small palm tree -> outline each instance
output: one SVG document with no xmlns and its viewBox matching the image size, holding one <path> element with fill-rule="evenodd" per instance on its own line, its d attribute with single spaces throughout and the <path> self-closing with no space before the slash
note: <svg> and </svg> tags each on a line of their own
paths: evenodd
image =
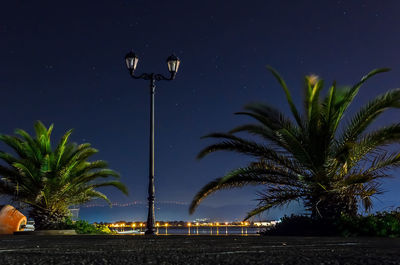
<svg viewBox="0 0 400 265">
<path fill-rule="evenodd" d="M 32 137 L 25 131 L 18 128 L 15 132 L 17 136 L 0 134 L 0 140 L 9 146 L 15 151 L 16 155 L 0 151 L 0 157 L 8 166 L 0 165 L 0 193 L 11 195 L 14 200 L 21 202 L 30 206 L 30 216 L 34 219 L 37 229 L 50 229 L 60 227 L 63 223 L 65 218 L 70 215 L 68 206 L 81 204 L 96 198 L 104 199 L 109 202 L 108 198 L 96 188 L 112 185 L 127 195 L 127 188 L 120 182 L 116 180 L 96 181 L 100 178 L 119 178 L 118 173 L 107 168 L 107 163 L 103 161 L 88 162 L 87 159 L 98 152 L 87 143 L 79 145 L 67 142 L 72 130 L 67 131 L 54 150 L 51 146 L 50 138 L 53 128 L 52 124 L 48 129 L 39 121 L 34 124 L 36 137 Z"/>
<path fill-rule="evenodd" d="M 323 81 L 314 76 L 305 76 L 305 90 L 304 113 L 300 113 L 294 104 L 290 93 L 284 81 L 276 71 L 269 68 L 280 84 L 284 91 L 294 119 L 290 119 L 278 110 L 270 106 L 262 104 L 251 104 L 246 106 L 244 111 L 236 114 L 251 116 L 257 122 L 240 126 L 227 133 L 213 133 L 204 137 L 218 139 L 218 142 L 207 147 L 199 153 L 198 158 L 202 158 L 209 153 L 217 151 L 231 151 L 248 155 L 254 158 L 254 161 L 245 167 L 235 169 L 226 175 L 207 184 L 195 195 L 189 210 L 192 214 L 203 199 L 215 191 L 248 185 L 263 185 L 266 189 L 260 193 L 259 206 L 247 214 L 247 219 L 271 208 L 284 205 L 295 200 L 303 201 L 313 218 L 337 218 L 340 214 L 356 215 L 361 202 L 367 211 L 372 207 L 371 197 L 379 193 L 380 179 L 388 177 L 387 171 L 400 166 L 400 153 L 389 153 L 384 147 L 400 141 L 400 123 L 394 124 L 374 130 L 367 131 L 375 119 L 389 108 L 400 108 L 400 89 L 395 89 L 377 97 L 364 106 L 346 123 L 342 122 L 345 113 L 365 81 L 376 74 L 388 71 L 388 69 L 376 69 L 364 76 L 361 81 L 345 91 L 339 91 L 334 81 L 326 97 L 321 98 L 320 93 L 323 87 Z M 237 136 L 237 132 L 244 132 L 261 137 L 263 142 L 254 141 Z"/>
</svg>

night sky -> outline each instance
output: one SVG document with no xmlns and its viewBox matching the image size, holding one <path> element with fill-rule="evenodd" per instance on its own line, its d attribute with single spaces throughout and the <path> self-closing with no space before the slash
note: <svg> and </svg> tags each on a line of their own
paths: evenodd
<svg viewBox="0 0 400 265">
<path fill-rule="evenodd" d="M 72 140 L 79 143 L 88 142 L 101 151 L 93 158 L 107 160 L 110 167 L 121 173 L 121 179 L 129 188 L 131 194 L 127 197 L 110 188 L 105 191 L 113 202 L 145 201 L 147 197 L 148 167 L 149 97 L 148 81 L 131 79 L 125 65 L 124 57 L 132 48 L 140 57 L 136 73 L 153 72 L 168 75 L 166 59 L 173 51 L 182 61 L 175 80 L 171 82 L 159 81 L 156 85 L 156 201 L 174 201 L 188 204 L 196 192 L 205 184 L 234 168 L 247 163 L 249 158 L 230 153 L 215 153 L 197 162 L 196 154 L 210 142 L 199 137 L 213 131 L 227 131 L 250 120 L 245 117 L 232 115 L 247 103 L 257 101 L 268 103 L 289 113 L 284 94 L 265 66 L 270 64 L 281 73 L 287 82 L 298 105 L 302 103 L 303 75 L 315 73 L 330 83 L 336 79 L 340 85 L 351 85 L 373 68 L 390 67 L 393 71 L 375 77 L 363 87 L 350 110 L 355 110 L 374 96 L 400 86 L 400 1 L 379 1 L 320 1 L 219 1 L 213 0 L 191 1 L 110 0 L 106 1 L 2 1 L 0 5 L 0 51 L 1 133 L 11 134 L 16 127 L 32 132 L 34 120 L 41 120 L 47 125 L 54 123 L 53 141 L 57 141 L 66 130 L 74 128 Z M 261 187 L 249 187 L 218 193 L 205 200 L 204 205 L 222 206 L 240 204 L 256 205 L 256 192 Z M 387 209 L 392 206 L 400 206 L 400 172 L 394 172 L 395 178 L 388 180 L 383 187 L 387 192 L 376 200 L 375 210 Z M 374 125 L 381 125 L 399 121 L 399 111 L 392 111 L 381 117 Z"/>
</svg>

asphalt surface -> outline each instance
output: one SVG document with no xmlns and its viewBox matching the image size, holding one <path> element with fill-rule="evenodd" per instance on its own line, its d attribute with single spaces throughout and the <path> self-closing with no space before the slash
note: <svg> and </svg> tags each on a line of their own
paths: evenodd
<svg viewBox="0 0 400 265">
<path fill-rule="evenodd" d="M 255 236 L 158 236 L 154 237 L 140 236 L 41 236 L 23 235 L 13 236 L 0 236 L 0 265 L 13 264 L 17 265 L 30 264 L 160 264 L 241 264 L 320 264 L 400 264 L 400 239 L 382 238 L 340 238 L 318 237 L 277 237 Z"/>
</svg>

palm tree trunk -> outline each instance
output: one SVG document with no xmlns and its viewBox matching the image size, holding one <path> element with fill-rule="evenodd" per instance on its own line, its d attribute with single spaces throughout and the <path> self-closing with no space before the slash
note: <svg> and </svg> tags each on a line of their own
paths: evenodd
<svg viewBox="0 0 400 265">
<path fill-rule="evenodd" d="M 317 219 L 329 219 L 334 220 L 339 218 L 343 215 L 352 216 L 356 216 L 358 207 L 357 206 L 357 202 L 354 196 L 346 196 L 341 194 L 333 193 L 326 194 L 326 192 L 323 196 L 322 195 L 310 197 L 306 203 L 306 205 L 311 211 L 311 217 Z"/>
<path fill-rule="evenodd" d="M 37 208 L 32 208 L 29 213 L 30 217 L 34 219 L 35 223 L 35 230 L 46 230 L 61 229 L 65 229 L 66 227 L 65 221 L 68 216 L 64 213 L 51 212 L 43 209 Z"/>
</svg>

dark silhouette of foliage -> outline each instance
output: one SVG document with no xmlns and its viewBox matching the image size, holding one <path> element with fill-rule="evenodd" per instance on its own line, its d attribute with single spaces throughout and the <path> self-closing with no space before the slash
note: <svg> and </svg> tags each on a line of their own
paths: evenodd
<svg viewBox="0 0 400 265">
<path fill-rule="evenodd" d="M 235 114 L 248 116 L 254 119 L 255 123 L 246 124 L 233 129 L 227 133 L 212 133 L 203 138 L 216 138 L 217 142 L 206 147 L 198 155 L 198 159 L 217 151 L 232 151 L 250 156 L 255 159 L 248 166 L 235 169 L 224 176 L 216 179 L 204 186 L 195 196 L 190 206 L 190 213 L 194 212 L 199 203 L 207 196 L 219 190 L 240 187 L 247 185 L 261 185 L 265 188 L 260 194 L 258 207 L 249 212 L 246 219 L 272 208 L 281 206 L 295 200 L 302 200 L 314 219 L 336 219 L 342 215 L 356 216 L 359 203 L 368 211 L 372 205 L 371 197 L 380 193 L 380 179 L 388 177 L 387 170 L 400 167 L 400 152 L 390 153 L 383 147 L 400 142 L 400 123 L 393 124 L 373 130 L 367 130 L 380 115 L 390 108 L 400 108 L 400 89 L 391 90 L 377 97 L 361 108 L 351 119 L 344 123 L 343 118 L 348 108 L 358 93 L 361 86 L 372 76 L 388 71 L 390 69 L 377 69 L 370 72 L 357 83 L 345 91 L 338 90 L 334 81 L 325 97 L 321 96 L 324 81 L 315 76 L 306 76 L 304 88 L 305 93 L 303 113 L 296 108 L 286 83 L 274 69 L 269 68 L 284 90 L 293 118 L 291 119 L 277 109 L 265 104 L 248 104 L 244 110 Z M 262 141 L 250 140 L 237 135 L 243 132 L 260 137 Z"/>
<path fill-rule="evenodd" d="M 400 213 L 397 208 L 397 211 L 381 212 L 364 216 L 359 215 L 355 216 L 348 216 L 344 215 L 334 220 L 324 219 L 316 219 L 309 216 L 301 215 L 284 216 L 279 223 L 263 232 L 261 234 L 265 235 L 288 236 L 339 236 L 352 237 L 356 236 L 383 237 L 400 237 Z"/>
</svg>

